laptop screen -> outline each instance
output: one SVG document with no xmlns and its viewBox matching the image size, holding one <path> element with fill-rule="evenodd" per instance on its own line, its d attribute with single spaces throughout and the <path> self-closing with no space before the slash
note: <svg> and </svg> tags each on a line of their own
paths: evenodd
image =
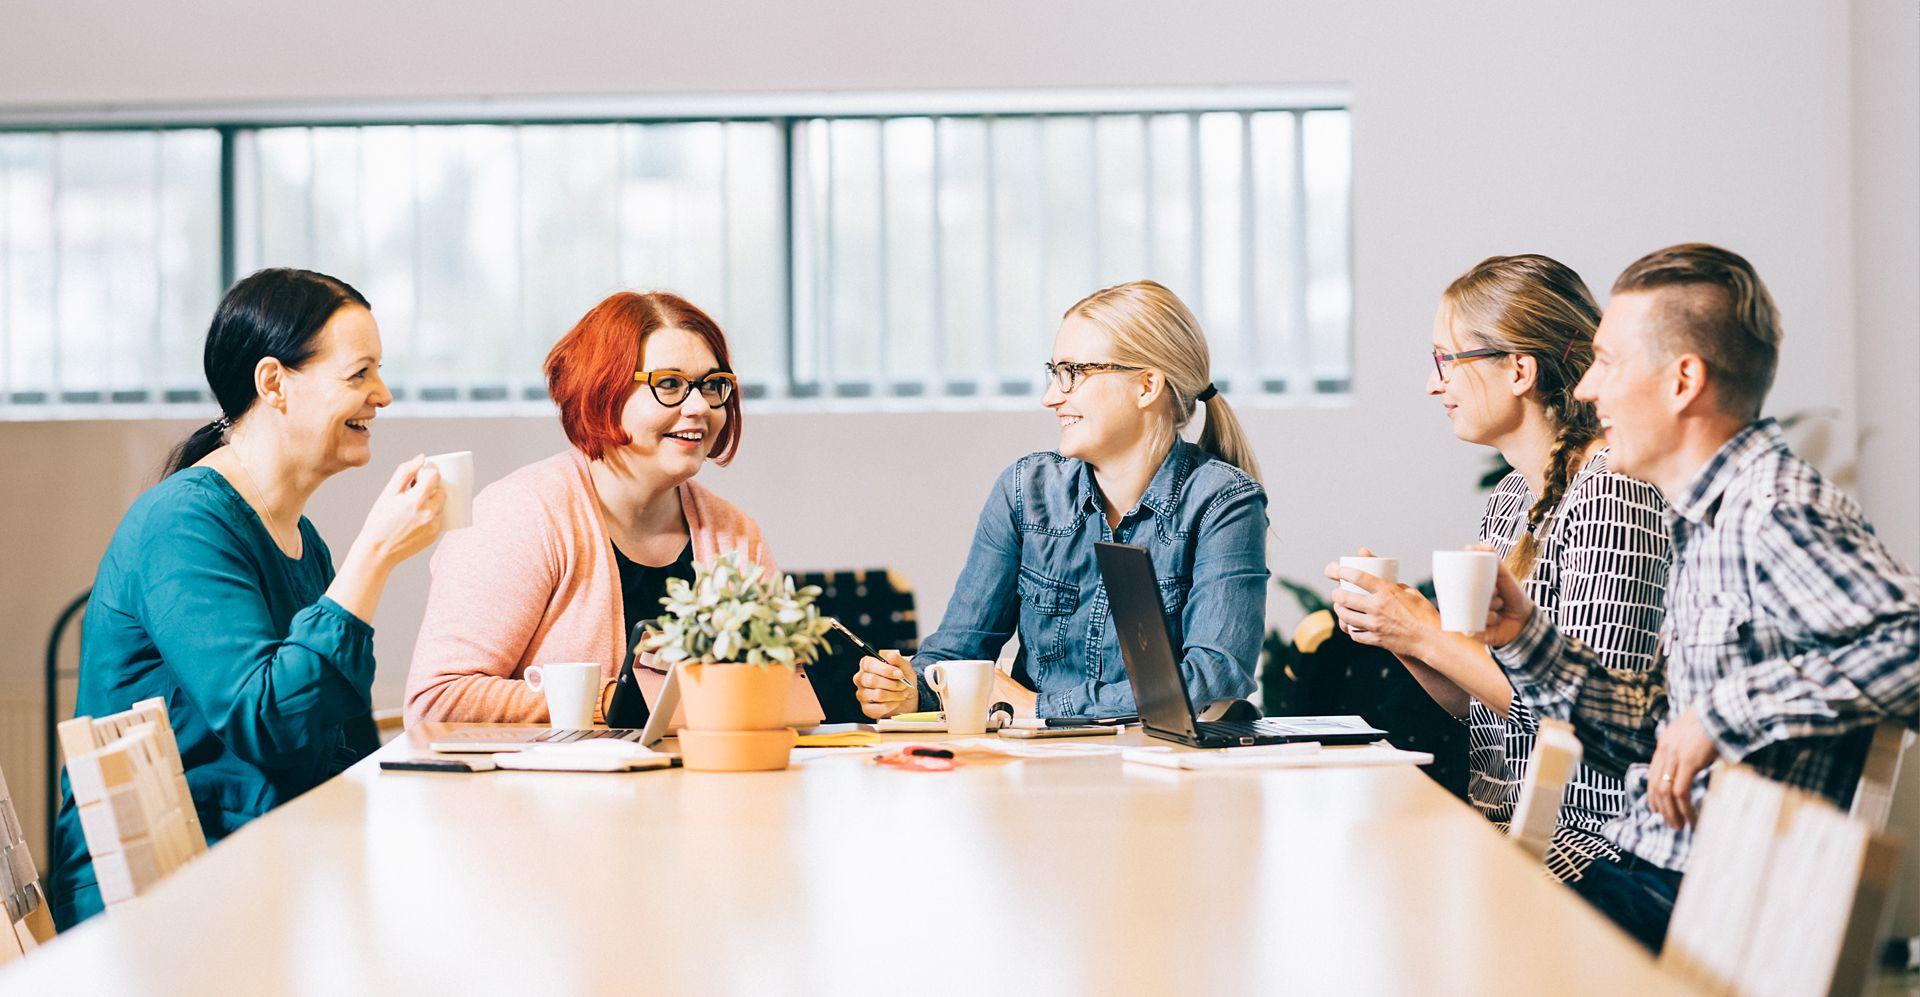
<svg viewBox="0 0 1920 997">
<path fill-rule="evenodd" d="M 1112 609 L 1112 616 L 1139 714 L 1147 727 L 1191 736 L 1195 734 L 1192 707 L 1166 627 L 1162 603 L 1149 554 L 1144 548 L 1098 541 L 1096 555 Z"/>
</svg>

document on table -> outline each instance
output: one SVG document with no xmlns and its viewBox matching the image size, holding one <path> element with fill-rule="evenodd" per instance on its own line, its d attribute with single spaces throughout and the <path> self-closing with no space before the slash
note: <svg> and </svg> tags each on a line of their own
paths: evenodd
<svg viewBox="0 0 1920 997">
<path fill-rule="evenodd" d="M 1400 750 L 1383 741 L 1365 745 L 1327 746 L 1312 742 L 1241 748 L 1177 751 L 1170 747 L 1126 748 L 1121 755 L 1126 762 L 1183 770 L 1267 768 L 1354 767 L 1390 765 L 1425 765 L 1433 762 L 1432 754 Z"/>
</svg>

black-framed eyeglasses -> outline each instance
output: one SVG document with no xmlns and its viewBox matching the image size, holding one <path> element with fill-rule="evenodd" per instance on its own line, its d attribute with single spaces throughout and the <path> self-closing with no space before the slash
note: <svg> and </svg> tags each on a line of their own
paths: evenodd
<svg viewBox="0 0 1920 997">
<path fill-rule="evenodd" d="M 1459 361 L 1507 355 L 1507 351 L 1488 348 L 1484 348 L 1448 354 L 1435 349 L 1431 354 L 1438 377 L 1444 382 L 1448 380 L 1448 366 Z"/>
<path fill-rule="evenodd" d="M 737 376 L 729 372 L 715 371 L 698 378 L 676 369 L 669 369 L 635 372 L 634 381 L 647 384 L 659 405 L 671 408 L 678 407 L 684 403 L 692 391 L 697 389 L 710 407 L 720 407 L 731 397 L 737 382 Z"/>
<path fill-rule="evenodd" d="M 1052 382 L 1063 394 L 1072 392 L 1085 377 L 1102 372 L 1138 372 L 1147 368 L 1099 362 L 1049 362 L 1044 366 Z"/>
</svg>

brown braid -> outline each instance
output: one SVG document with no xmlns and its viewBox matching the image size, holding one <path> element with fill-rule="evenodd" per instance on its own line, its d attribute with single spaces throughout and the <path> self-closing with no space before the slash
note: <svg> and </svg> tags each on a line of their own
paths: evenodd
<svg viewBox="0 0 1920 997">
<path fill-rule="evenodd" d="M 1509 556 L 1508 567 L 1520 580 L 1528 577 L 1537 558 L 1542 534 L 1548 517 L 1557 508 L 1578 472 L 1591 443 L 1600 435 L 1600 427 L 1591 405 L 1574 401 L 1569 390 L 1566 411 L 1550 409 L 1560 430 L 1550 454 L 1542 492 L 1529 510 L 1525 531 Z"/>
<path fill-rule="evenodd" d="M 1557 431 L 1541 493 L 1530 508 L 1525 530 L 1508 558 L 1508 569 L 1524 580 L 1532 570 L 1549 517 L 1561 502 L 1592 442 L 1601 434 L 1593 406 L 1573 398 L 1573 390 L 1592 362 L 1593 336 L 1601 313 L 1586 285 L 1572 269 L 1543 255 L 1495 256 L 1481 262 L 1448 286 L 1443 298 L 1464 338 L 1515 356 L 1531 356 L 1537 371 L 1530 397 L 1545 408 Z"/>
</svg>

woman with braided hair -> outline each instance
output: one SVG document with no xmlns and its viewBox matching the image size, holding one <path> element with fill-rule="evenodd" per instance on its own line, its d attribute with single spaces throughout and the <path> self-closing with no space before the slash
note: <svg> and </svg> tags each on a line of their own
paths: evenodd
<svg viewBox="0 0 1920 997">
<path fill-rule="evenodd" d="M 1662 499 L 1653 487 L 1609 471 L 1600 425 L 1591 406 L 1572 395 L 1590 363 L 1600 311 L 1578 274 L 1544 255 L 1518 255 L 1485 259 L 1446 288 L 1436 317 L 1427 393 L 1440 399 L 1458 439 L 1498 449 L 1513 469 L 1489 496 L 1480 521 L 1479 539 L 1498 554 L 1559 626 L 1594 647 L 1604 668 L 1642 671 L 1655 667 L 1670 549 Z M 1335 611 L 1356 641 L 1392 650 L 1437 702 L 1469 725 L 1469 798 L 1488 819 L 1505 828 L 1525 778 L 1540 715 L 1564 715 L 1566 704 L 1525 702 L 1478 639 L 1441 630 L 1438 613 L 1418 592 L 1336 564 L 1328 566 L 1328 576 L 1360 584 L 1368 593 L 1335 592 Z M 1577 879 L 1592 856 L 1613 854 L 1597 830 L 1626 805 L 1619 777 L 1582 765 L 1569 784 L 1547 866 L 1560 879 Z"/>
</svg>

